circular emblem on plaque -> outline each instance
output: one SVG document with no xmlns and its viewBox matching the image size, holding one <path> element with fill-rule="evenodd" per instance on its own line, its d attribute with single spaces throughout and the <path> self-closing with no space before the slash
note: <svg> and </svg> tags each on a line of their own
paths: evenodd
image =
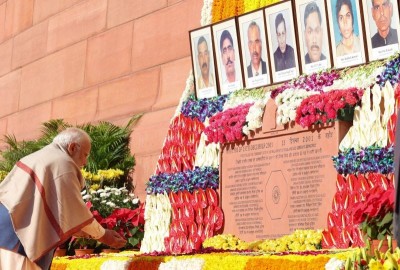
<svg viewBox="0 0 400 270">
<path fill-rule="evenodd" d="M 279 203 L 280 197 L 281 195 L 280 190 L 278 186 L 274 186 L 272 192 L 272 198 L 274 203 L 277 204 Z"/>
</svg>

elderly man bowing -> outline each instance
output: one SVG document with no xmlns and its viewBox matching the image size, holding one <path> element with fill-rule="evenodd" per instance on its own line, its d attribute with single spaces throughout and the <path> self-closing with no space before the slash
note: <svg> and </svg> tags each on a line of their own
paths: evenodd
<svg viewBox="0 0 400 270">
<path fill-rule="evenodd" d="M 52 143 L 42 149 L 23 158 L 17 162 L 12 170 L 0 185 L 0 270 L 19 269 L 49 269 L 55 248 L 73 235 L 81 233 L 88 235 L 109 246 L 119 248 L 125 245 L 126 241 L 115 231 L 104 229 L 94 218 L 82 199 L 80 191 L 84 188 L 85 183 L 79 169 L 86 164 L 91 148 L 91 141 L 89 135 L 81 129 L 75 128 L 68 128 L 60 133 L 54 138 Z"/>
</svg>

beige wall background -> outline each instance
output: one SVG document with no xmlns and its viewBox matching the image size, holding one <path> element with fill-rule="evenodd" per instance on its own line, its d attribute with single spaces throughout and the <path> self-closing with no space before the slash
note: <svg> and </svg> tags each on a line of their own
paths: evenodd
<svg viewBox="0 0 400 270">
<path fill-rule="evenodd" d="M 190 48 L 188 31 L 200 27 L 200 15 L 203 1 L 197 0 L 0 0 L 0 135 L 13 134 L 20 140 L 37 138 L 40 133 L 41 123 L 51 119 L 62 118 L 73 125 L 104 120 L 123 126 L 134 113 L 145 113 L 133 132 L 131 148 L 136 157 L 137 163 L 133 177 L 136 185 L 135 192 L 141 199 L 145 199 L 145 184 L 154 171 L 169 124 L 183 91 L 191 67 Z"/>
</svg>

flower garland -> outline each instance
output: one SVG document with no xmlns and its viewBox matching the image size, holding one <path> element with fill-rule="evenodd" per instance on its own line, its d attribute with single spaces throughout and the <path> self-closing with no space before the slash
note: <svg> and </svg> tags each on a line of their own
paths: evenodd
<svg viewBox="0 0 400 270">
<path fill-rule="evenodd" d="M 201 25 L 204 26 L 208 25 L 212 23 L 212 8 L 213 0 L 204 0 L 203 5 L 201 12 Z"/>
<path fill-rule="evenodd" d="M 262 127 L 262 118 L 264 113 L 265 103 L 262 101 L 256 101 L 249 109 L 248 113 L 246 116 L 246 120 L 242 130 L 243 134 L 249 136 L 251 132 L 255 132 L 255 130 Z"/>
<path fill-rule="evenodd" d="M 210 118 L 210 124 L 205 128 L 204 132 L 207 136 L 207 142 L 222 143 L 238 141 L 242 140 L 243 136 L 244 136 L 242 130 L 244 125 L 246 121 L 246 117 L 249 111 L 249 109 L 253 104 L 250 103 L 246 104 L 240 105 L 235 108 L 228 109 L 224 111 L 217 114 Z"/>
<path fill-rule="evenodd" d="M 376 83 L 377 77 L 384 69 L 381 61 L 370 62 L 368 65 L 362 65 L 355 68 L 349 68 L 345 69 L 340 72 L 340 77 L 334 81 L 332 85 L 324 88 L 324 91 L 329 91 L 333 89 L 347 89 L 356 86 L 363 89 L 367 88 Z"/>
<path fill-rule="evenodd" d="M 293 251 L 295 252 L 316 250 L 321 248 L 322 232 L 318 230 L 297 230 L 290 235 L 286 235 L 276 239 L 267 239 L 262 241 L 246 242 L 231 234 L 218 235 L 207 239 L 203 242 L 203 248 L 210 248 L 226 250 L 247 250 L 267 252 L 282 252 Z"/>
<path fill-rule="evenodd" d="M 232 108 L 248 103 L 262 102 L 265 105 L 269 99 L 269 95 L 264 88 L 259 88 L 250 90 L 244 89 L 242 89 L 231 93 L 229 97 L 223 105 L 223 110 L 226 110 Z"/>
<path fill-rule="evenodd" d="M 101 256 L 95 255 L 97 256 L 89 256 L 84 258 L 64 257 L 55 257 L 51 266 L 51 270 L 65 270 L 94 269 L 109 270 L 120 269 L 125 270 L 123 269 L 128 269 L 130 263 L 132 259 L 130 257 L 122 256 L 111 256 L 113 257 L 105 256 Z"/>
<path fill-rule="evenodd" d="M 203 133 L 202 133 L 198 147 L 196 152 L 195 165 L 197 167 L 212 167 L 218 169 L 219 163 L 220 144 L 218 143 L 210 143 L 206 144 L 206 142 L 207 136 Z M 205 125 L 208 125 L 207 121 Z"/>
<path fill-rule="evenodd" d="M 340 153 L 332 158 L 336 171 L 340 174 L 345 174 L 343 175 L 361 173 L 363 174 L 372 172 L 377 173 L 386 174 L 394 172 L 393 164 L 394 154 L 394 150 L 393 146 L 383 147 L 385 148 L 378 147 L 374 145 L 366 148 L 361 148 L 361 150 L 357 152 L 352 148 Z"/>
<path fill-rule="evenodd" d="M 191 192 L 195 189 L 199 189 L 200 188 L 204 189 L 209 188 L 217 189 L 219 186 L 219 171 L 217 168 L 207 167 L 203 167 L 201 168 L 197 167 L 193 170 L 188 170 L 184 172 L 180 172 L 171 174 L 167 173 L 161 173 L 157 175 L 152 176 L 147 184 L 147 188 L 146 190 L 148 194 L 155 194 L 167 192 L 176 192 L 180 190 L 187 190 Z"/>
<path fill-rule="evenodd" d="M 333 90 L 329 92 L 323 93 L 319 95 L 313 95 L 303 100 L 297 109 L 295 122 L 303 127 L 309 127 L 314 124 L 319 123 L 325 123 L 336 120 L 339 111 L 343 111 L 345 107 L 349 108 L 353 107 L 359 103 L 363 94 L 363 90 L 356 88 L 352 88 L 345 90 Z"/>
<path fill-rule="evenodd" d="M 204 259 L 198 258 L 183 259 L 179 260 L 175 258 L 173 258 L 169 261 L 164 263 L 161 263 L 158 269 L 159 270 L 168 270 L 185 269 L 198 270 L 202 270 L 205 262 Z"/>
<path fill-rule="evenodd" d="M 357 106 L 354 110 L 353 124 L 341 142 L 339 146 L 340 151 L 345 151 L 345 149 L 353 148 L 357 151 L 362 148 L 366 148 L 375 144 L 381 147 L 385 147 L 389 140 L 389 133 L 387 127 L 389 121 L 394 111 L 395 102 L 394 97 L 394 90 L 391 84 L 388 81 L 382 89 L 376 83 L 372 89 L 368 88 L 366 89 L 361 102 L 361 107 Z M 384 98 L 384 111 L 382 115 L 381 111 L 382 95 Z M 373 103 L 371 107 L 371 92 L 372 94 L 372 99 Z"/>
<path fill-rule="evenodd" d="M 145 233 L 143 239 L 141 243 L 140 251 L 144 253 L 149 253 L 155 251 L 165 251 L 164 238 L 169 235 L 169 228 L 171 217 L 171 206 L 170 201 L 166 192 L 162 194 L 160 193 L 156 195 L 151 194 L 146 196 L 145 215 L 144 213 L 145 224 L 144 229 Z"/>
<path fill-rule="evenodd" d="M 271 93 L 271 98 L 275 99 L 278 94 L 283 92 L 288 89 L 303 89 L 307 91 L 314 91 L 323 92 L 324 88 L 332 85 L 334 81 L 340 78 L 340 74 L 335 70 L 328 71 L 324 71 L 320 73 L 314 73 L 310 75 L 303 75 L 289 82 L 285 83 L 281 86 L 275 89 Z"/>
<path fill-rule="evenodd" d="M 157 165 L 156 173 L 173 173 L 186 170 L 189 170 L 193 168 L 195 156 L 200 137 L 200 136 L 204 128 L 204 124 L 197 119 L 192 119 L 180 114 L 179 116 L 175 117 L 171 124 L 160 156 Z"/>
<path fill-rule="evenodd" d="M 395 59 L 392 59 L 385 64 L 385 68 L 383 72 L 378 76 L 377 77 L 377 83 L 382 87 L 387 83 L 385 82 L 389 81 L 391 85 L 394 85 L 400 81 L 400 53 L 397 54 L 392 57 Z"/>
<path fill-rule="evenodd" d="M 204 122 L 207 117 L 210 117 L 217 113 L 222 111 L 225 103 L 227 99 L 227 95 L 224 95 L 208 99 L 204 99 L 196 100 L 194 96 L 195 95 L 191 95 L 186 101 L 184 101 L 181 109 L 181 113 L 185 116 L 193 119 L 196 118 L 202 122 Z"/>
<path fill-rule="evenodd" d="M 283 125 L 290 122 L 295 120 L 296 116 L 296 111 L 298 107 L 304 99 L 312 95 L 319 94 L 319 92 L 313 91 L 309 91 L 302 89 L 290 89 L 278 94 L 275 99 L 275 102 L 277 106 L 277 114 L 276 123 Z"/>
</svg>

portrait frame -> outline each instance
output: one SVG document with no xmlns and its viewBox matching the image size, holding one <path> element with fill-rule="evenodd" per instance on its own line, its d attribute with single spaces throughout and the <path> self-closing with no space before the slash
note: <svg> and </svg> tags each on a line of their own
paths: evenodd
<svg viewBox="0 0 400 270">
<path fill-rule="evenodd" d="M 299 42 L 298 46 L 299 48 L 299 57 L 301 65 L 301 72 L 307 74 L 315 73 L 322 70 L 327 69 L 332 67 L 330 35 L 329 30 L 329 22 L 327 19 L 326 0 L 296 0 L 295 3 L 296 23 Z M 321 45 L 317 47 L 321 53 L 322 60 L 312 62 L 312 57 L 310 57 L 307 46 L 307 42 L 304 19 L 305 13 L 305 7 L 312 2 L 315 2 L 320 12 L 321 18 L 321 28 L 310 32 L 313 34 L 318 33 L 321 37 Z"/>
<path fill-rule="evenodd" d="M 400 37 L 399 12 L 399 1 L 395 0 L 389 0 L 392 4 L 392 12 L 393 10 L 390 26 L 394 29 L 397 34 L 397 43 L 381 46 L 375 46 L 372 41 L 372 40 L 377 32 L 377 27 L 373 18 L 372 11 L 372 0 L 362 0 L 362 5 L 364 14 L 365 26 L 365 36 L 367 47 L 368 57 L 369 61 L 372 61 L 384 59 L 394 54 L 395 52 L 400 50 Z M 396 29 L 392 27 L 397 26 Z"/>
<path fill-rule="evenodd" d="M 299 76 L 300 74 L 300 69 L 298 53 L 298 45 L 296 41 L 296 22 L 294 19 L 293 5 L 292 1 L 283 1 L 270 6 L 264 9 L 265 17 L 267 28 L 267 33 L 269 33 L 268 47 L 270 48 L 271 62 L 271 71 L 273 83 L 277 83 L 290 80 Z M 288 63 L 280 61 L 279 57 L 281 56 L 280 51 L 276 23 L 278 16 L 283 20 L 279 24 L 283 22 L 286 30 L 286 34 L 284 40 L 286 46 L 285 50 L 286 54 L 286 59 L 289 55 L 287 53 L 293 54 L 293 62 Z M 289 66 L 284 66 L 289 64 Z"/>
<path fill-rule="evenodd" d="M 243 67 L 244 83 L 245 87 L 249 89 L 264 86 L 271 84 L 271 75 L 269 63 L 270 61 L 268 54 L 267 39 L 263 9 L 259 9 L 242 15 L 237 18 L 237 22 L 239 30 L 239 35 L 240 45 L 242 49 L 242 57 Z M 258 27 L 261 41 L 261 48 L 260 65 L 259 70 L 257 76 L 251 63 L 252 57 L 250 51 L 250 46 L 256 47 L 256 44 L 250 45 L 248 33 L 250 26 L 252 29 L 256 29 L 253 27 Z"/>
<path fill-rule="evenodd" d="M 214 45 L 215 56 L 217 67 L 218 81 L 218 85 L 221 95 L 227 94 L 243 88 L 242 56 L 241 51 L 240 45 L 238 41 L 238 33 L 236 19 L 235 17 L 220 22 L 215 24 L 211 25 Z M 230 44 L 233 46 L 233 50 L 228 51 L 223 57 L 228 59 L 226 60 L 231 62 L 230 66 L 224 64 L 222 59 L 223 55 L 221 51 L 220 43 L 222 34 L 227 32 L 224 31 L 227 31 L 232 39 L 233 44 Z M 225 68 L 229 68 L 228 72 L 230 75 L 234 74 L 234 80 L 230 81 L 227 75 L 227 70 Z M 234 58 L 233 65 L 232 62 L 233 57 Z M 234 71 L 232 73 L 232 66 Z"/>
<path fill-rule="evenodd" d="M 218 83 L 216 71 L 215 61 L 215 57 L 213 41 L 211 27 L 209 26 L 200 28 L 189 31 L 191 53 L 192 67 L 194 79 L 194 86 L 195 94 L 197 99 L 210 98 L 218 96 Z M 207 65 L 206 60 L 205 60 L 208 54 L 208 66 L 209 72 L 208 85 L 203 78 L 200 65 L 200 60 L 206 62 L 202 65 Z M 207 47 L 207 53 L 205 50 Z M 203 51 L 199 52 L 199 49 Z"/>
<path fill-rule="evenodd" d="M 327 4 L 328 18 L 331 22 L 329 30 L 330 30 L 333 65 L 337 68 L 343 68 L 363 64 L 367 62 L 366 49 L 364 36 L 363 19 L 363 15 L 361 11 L 361 0 L 327 0 Z M 348 29 L 346 29 L 347 25 L 345 14 L 340 15 L 342 19 L 343 23 L 339 23 L 336 7 L 338 2 L 343 8 L 341 12 L 352 12 L 352 36 Z M 353 40 L 353 51 L 351 52 L 346 51 L 345 47 L 342 41 L 347 34 L 347 39 Z M 344 27 L 343 34 L 342 33 L 341 27 Z"/>
</svg>

